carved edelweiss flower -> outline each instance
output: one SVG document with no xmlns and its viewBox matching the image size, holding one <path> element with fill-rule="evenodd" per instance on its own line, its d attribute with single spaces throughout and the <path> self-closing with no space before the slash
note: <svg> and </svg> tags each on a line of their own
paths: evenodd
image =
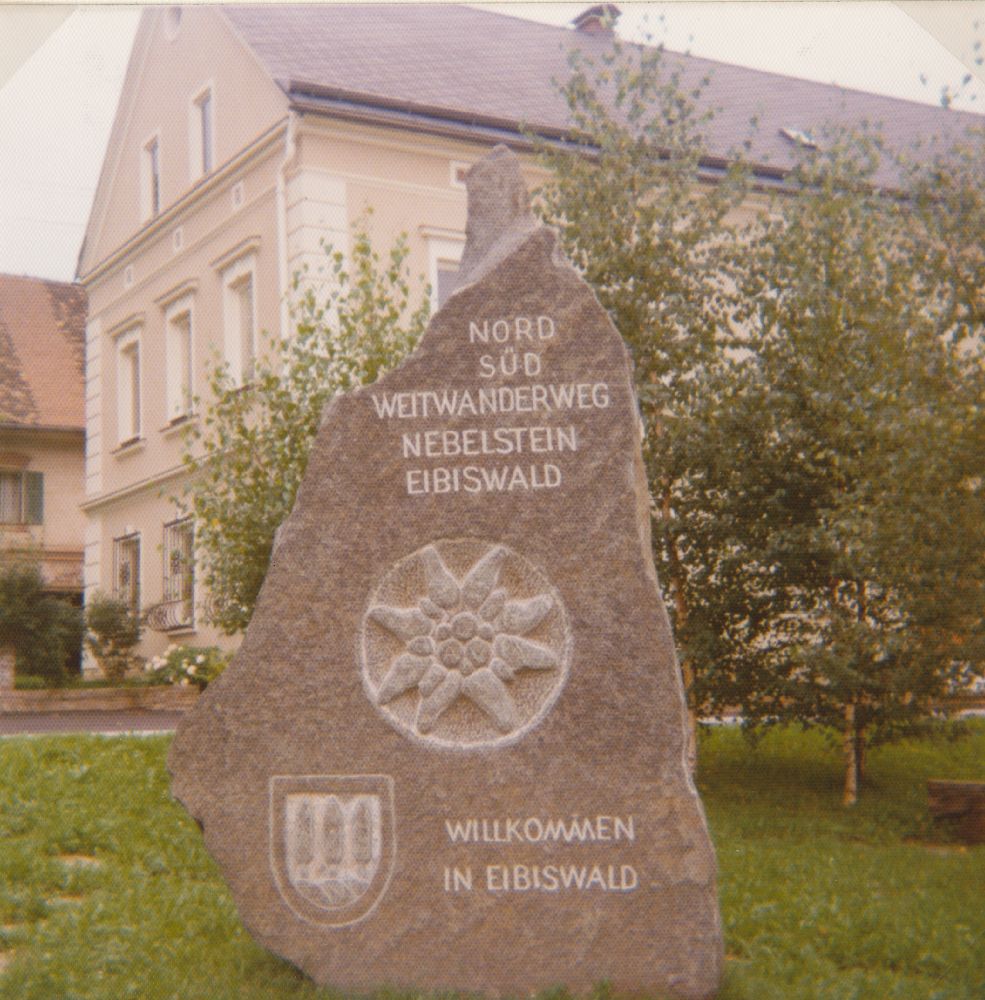
<svg viewBox="0 0 985 1000">
<path fill-rule="evenodd" d="M 540 644 L 521 637 L 542 623 L 555 603 L 548 593 L 525 599 L 509 600 L 506 589 L 497 586 L 500 569 L 508 550 L 496 545 L 471 568 L 460 582 L 447 568 L 435 546 L 429 546 L 421 551 L 427 584 L 427 595 L 411 608 L 376 605 L 367 612 L 370 618 L 406 643 L 406 651 L 395 658 L 375 695 L 381 706 L 416 687 L 420 695 L 415 728 L 424 735 L 432 730 L 440 717 L 460 696 L 468 699 L 481 709 L 504 735 L 518 726 L 516 707 L 507 686 L 520 670 L 551 670 L 560 666 L 554 652 Z"/>
</svg>

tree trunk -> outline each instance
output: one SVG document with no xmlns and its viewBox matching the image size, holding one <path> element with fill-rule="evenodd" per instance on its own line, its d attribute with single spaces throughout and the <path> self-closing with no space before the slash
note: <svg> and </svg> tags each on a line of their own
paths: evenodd
<svg viewBox="0 0 985 1000">
<path fill-rule="evenodd" d="M 848 704 L 845 709 L 845 724 L 843 744 L 846 764 L 843 798 L 843 806 L 853 806 L 857 803 L 859 774 L 858 743 L 858 732 L 855 721 L 855 704 Z"/>
<path fill-rule="evenodd" d="M 685 696 L 688 720 L 686 758 L 688 770 L 692 777 L 695 775 L 697 767 L 697 714 L 692 705 L 691 699 L 687 695 L 693 680 L 693 672 L 688 661 L 681 658 L 681 669 L 685 690 Z"/>
<path fill-rule="evenodd" d="M 856 729 L 855 742 L 855 754 L 857 781 L 857 787 L 861 787 L 865 779 L 867 739 L 864 726 L 858 725 Z"/>
</svg>

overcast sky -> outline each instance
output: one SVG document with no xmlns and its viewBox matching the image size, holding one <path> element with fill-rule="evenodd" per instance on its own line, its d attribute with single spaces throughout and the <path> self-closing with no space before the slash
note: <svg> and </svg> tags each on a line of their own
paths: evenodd
<svg viewBox="0 0 985 1000">
<path fill-rule="evenodd" d="M 0 7 L 0 271 L 71 281 L 139 15 L 137 7 L 62 8 Z M 671 3 L 621 3 L 620 35 L 640 40 L 645 33 L 667 48 L 772 71 L 937 104 L 943 87 L 959 92 L 953 106 L 985 114 L 985 85 L 979 77 L 961 85 L 970 68 L 976 70 L 974 42 L 985 38 L 985 2 L 895 3 L 885 0 L 825 2 L 680 1 Z M 481 4 L 477 6 L 563 25 L 591 4 L 583 3 Z"/>
</svg>

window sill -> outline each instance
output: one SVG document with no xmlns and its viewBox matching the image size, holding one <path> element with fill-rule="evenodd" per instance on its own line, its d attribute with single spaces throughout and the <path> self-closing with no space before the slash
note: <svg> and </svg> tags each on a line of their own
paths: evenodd
<svg viewBox="0 0 985 1000">
<path fill-rule="evenodd" d="M 198 414 L 191 413 L 177 417 L 160 429 L 160 433 L 165 437 L 176 435 L 197 423 L 198 418 Z"/>
<path fill-rule="evenodd" d="M 121 442 L 111 453 L 116 456 L 121 456 L 137 452 L 143 450 L 146 446 L 146 438 L 139 436 Z"/>
</svg>

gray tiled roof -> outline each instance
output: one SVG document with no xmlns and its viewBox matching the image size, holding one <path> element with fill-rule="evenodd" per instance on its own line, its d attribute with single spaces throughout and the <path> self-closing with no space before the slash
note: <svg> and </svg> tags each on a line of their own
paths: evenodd
<svg viewBox="0 0 985 1000">
<path fill-rule="evenodd" d="M 80 285 L 0 274 L 0 425 L 13 425 L 36 428 L 68 428 L 82 430 L 85 426 L 84 359 L 86 312 L 86 296 Z"/>
<path fill-rule="evenodd" d="M 568 53 L 575 48 L 597 56 L 609 46 L 606 37 L 455 5 L 330 4 L 303 6 L 222 7 L 222 11 L 279 85 L 290 94 L 316 93 L 347 109 L 389 108 L 414 115 L 406 123 L 420 128 L 425 118 L 512 129 L 521 124 L 554 132 L 569 127 L 567 110 L 550 81 L 568 78 Z M 985 122 L 984 117 L 668 52 L 666 60 L 679 63 L 685 87 L 711 77 L 701 101 L 717 111 L 706 136 L 711 155 L 726 157 L 750 137 L 750 118 L 759 119 L 749 154 L 755 163 L 782 170 L 795 163 L 796 147 L 779 133 L 782 127 L 817 134 L 825 122 L 878 123 L 891 146 L 906 150 L 915 140 L 941 136 L 945 141 L 971 125 Z"/>
</svg>

